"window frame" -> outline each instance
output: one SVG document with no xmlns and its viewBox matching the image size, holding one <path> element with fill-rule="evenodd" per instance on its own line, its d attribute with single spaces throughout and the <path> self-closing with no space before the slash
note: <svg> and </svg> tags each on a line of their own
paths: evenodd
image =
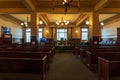
<svg viewBox="0 0 120 80">
<path fill-rule="evenodd" d="M 58 30 L 59 29 L 64 29 L 64 31 L 63 32 L 59 32 L 60 33 L 64 33 L 64 37 L 63 38 L 67 40 L 67 36 L 68 36 L 67 32 L 68 32 L 67 28 L 61 28 L 57 28 L 56 32 L 57 36 L 56 37 L 57 41 L 60 41 L 61 39 L 62 38 L 58 39 Z M 65 34 L 66 32 L 66 36 L 65 38 Z M 65 32 L 65 30 L 66 30 L 66 31 Z"/>
<path fill-rule="evenodd" d="M 89 40 L 89 27 L 82 27 L 80 28 L 81 30 L 81 41 L 87 41 L 88 43 Z M 88 34 L 87 36 L 87 40 L 82 40 L 82 34 L 83 32 Z M 87 29 L 87 31 L 82 31 L 83 28 Z"/>
<path fill-rule="evenodd" d="M 31 28 L 26 28 L 25 32 L 26 30 L 26 42 L 30 42 L 31 41 Z M 27 33 L 30 33 L 30 35 L 29 38 L 30 36 L 29 40 L 27 40 L 28 36 L 27 38 Z M 30 29 L 30 30 L 27 31 L 27 29 Z"/>
</svg>

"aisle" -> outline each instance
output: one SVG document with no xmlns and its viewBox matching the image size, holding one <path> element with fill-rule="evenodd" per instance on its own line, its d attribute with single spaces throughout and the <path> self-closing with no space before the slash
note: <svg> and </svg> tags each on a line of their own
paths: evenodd
<svg viewBox="0 0 120 80">
<path fill-rule="evenodd" d="M 90 71 L 89 70 L 86 66 L 81 63 L 79 63 L 81 62 L 77 60 L 73 54 L 67 53 L 56 53 L 56 56 L 55 54 L 53 62 L 50 66 L 50 70 L 47 76 L 47 80 L 97 80 L 97 77 Z"/>
</svg>

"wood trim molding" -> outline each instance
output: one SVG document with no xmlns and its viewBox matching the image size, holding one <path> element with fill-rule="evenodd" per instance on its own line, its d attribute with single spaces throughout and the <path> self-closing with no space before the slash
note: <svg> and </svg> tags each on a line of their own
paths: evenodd
<svg viewBox="0 0 120 80">
<path fill-rule="evenodd" d="M 8 14 L 0 14 L 1 19 L 11 22 L 15 24 L 20 25 L 22 21 Z"/>
</svg>

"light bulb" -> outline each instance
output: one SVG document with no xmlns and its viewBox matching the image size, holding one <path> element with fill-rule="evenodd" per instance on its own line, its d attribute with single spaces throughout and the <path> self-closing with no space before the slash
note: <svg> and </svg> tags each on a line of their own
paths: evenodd
<svg viewBox="0 0 120 80">
<path fill-rule="evenodd" d="M 99 23 L 103 26 L 104 26 L 104 23 L 102 22 Z"/>
<path fill-rule="evenodd" d="M 89 25 L 89 21 L 86 21 L 86 25 Z"/>
<path fill-rule="evenodd" d="M 40 20 L 39 23 L 42 24 L 43 24 L 43 21 Z"/>
<path fill-rule="evenodd" d="M 25 23 L 21 23 L 22 27 L 24 24 Z"/>
</svg>

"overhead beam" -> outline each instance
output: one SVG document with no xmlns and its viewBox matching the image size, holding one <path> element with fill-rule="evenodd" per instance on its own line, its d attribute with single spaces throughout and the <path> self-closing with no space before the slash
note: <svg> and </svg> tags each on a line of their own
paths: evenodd
<svg viewBox="0 0 120 80">
<path fill-rule="evenodd" d="M 22 1 L 26 6 L 29 10 L 34 11 L 35 11 L 36 8 L 35 7 L 31 0 L 22 0 Z"/>
<path fill-rule="evenodd" d="M 22 21 L 8 14 L 0 14 L 1 19 L 11 22 L 15 24 L 20 25 Z"/>
<path fill-rule="evenodd" d="M 59 14 L 64 14 L 64 8 L 55 8 L 53 12 L 52 8 L 37 8 L 36 11 L 39 12 L 45 12 Z M 67 12 L 67 14 L 72 14 L 84 12 L 91 12 L 91 8 L 80 8 L 80 10 L 79 10 L 75 8 L 70 8 Z"/>
<path fill-rule="evenodd" d="M 40 19 L 44 22 L 46 26 L 49 26 L 49 22 L 48 19 L 45 14 L 40 14 Z"/>
<path fill-rule="evenodd" d="M 89 17 L 89 15 L 87 14 L 82 14 L 76 19 L 75 24 L 76 22 L 76 26 L 79 26 L 83 21 Z"/>
<path fill-rule="evenodd" d="M 120 1 L 120 0 L 110 0 L 113 1 Z"/>
<path fill-rule="evenodd" d="M 0 13 L 14 13 L 18 14 L 16 13 L 20 14 L 25 13 L 23 14 L 27 13 L 31 13 L 31 11 L 29 9 L 25 8 L 0 8 Z M 61 14 L 62 13 L 63 14 L 64 13 L 64 9 L 60 8 L 56 8 L 53 12 L 52 8 L 40 8 L 36 9 L 36 12 L 43 12 L 54 13 L 58 14 L 56 13 Z M 71 13 L 71 14 L 85 12 L 91 12 L 91 8 L 80 8 L 80 10 L 78 10 L 75 8 L 70 8 L 70 11 L 69 9 L 67 13 Z"/>
<path fill-rule="evenodd" d="M 120 21 L 120 14 L 118 14 L 114 16 L 107 19 L 101 22 L 104 22 L 105 26 L 106 25 Z"/>
<path fill-rule="evenodd" d="M 94 7 L 94 11 L 97 11 L 105 7 L 111 0 L 100 0 Z"/>
<path fill-rule="evenodd" d="M 1 1 L 12 1 L 10 2 L 15 1 L 20 1 L 18 0 L 0 0 Z"/>
<path fill-rule="evenodd" d="M 113 14 L 117 13 L 120 13 L 120 8 L 105 8 L 103 9 L 98 12 L 103 13 L 115 13 Z"/>
<path fill-rule="evenodd" d="M 24 8 L 0 8 L 0 13 L 25 13 L 23 14 L 27 13 L 31 13 L 30 12 L 28 9 Z"/>
</svg>

